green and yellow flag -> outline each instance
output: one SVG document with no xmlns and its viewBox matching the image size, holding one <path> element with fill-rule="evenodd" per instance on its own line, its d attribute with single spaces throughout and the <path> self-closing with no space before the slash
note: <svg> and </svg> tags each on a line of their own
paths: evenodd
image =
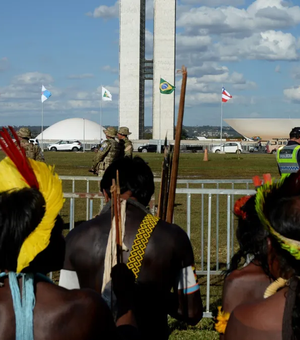
<svg viewBox="0 0 300 340">
<path fill-rule="evenodd" d="M 175 87 L 175 86 L 172 85 L 168 82 L 161 78 L 160 80 L 160 84 L 159 89 L 160 89 L 160 93 L 165 94 L 170 94 L 174 91 Z"/>
</svg>

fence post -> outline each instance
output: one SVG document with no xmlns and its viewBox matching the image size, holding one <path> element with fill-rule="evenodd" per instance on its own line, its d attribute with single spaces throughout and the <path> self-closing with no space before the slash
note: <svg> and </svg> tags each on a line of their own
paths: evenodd
<svg viewBox="0 0 300 340">
<path fill-rule="evenodd" d="M 208 225 L 207 244 L 207 283 L 206 302 L 206 313 L 210 313 L 210 268 L 211 248 L 211 210 L 212 196 L 210 193 L 208 196 Z"/>
</svg>

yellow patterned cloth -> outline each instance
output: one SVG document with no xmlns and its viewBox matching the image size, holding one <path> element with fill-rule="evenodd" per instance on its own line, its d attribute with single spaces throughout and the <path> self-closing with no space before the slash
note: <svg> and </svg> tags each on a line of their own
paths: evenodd
<svg viewBox="0 0 300 340">
<path fill-rule="evenodd" d="M 147 214 L 142 221 L 140 225 L 133 244 L 127 264 L 128 268 L 134 273 L 136 280 L 139 274 L 143 259 L 144 259 L 145 251 L 150 238 L 154 229 L 159 221 L 160 219 L 150 214 Z"/>
</svg>

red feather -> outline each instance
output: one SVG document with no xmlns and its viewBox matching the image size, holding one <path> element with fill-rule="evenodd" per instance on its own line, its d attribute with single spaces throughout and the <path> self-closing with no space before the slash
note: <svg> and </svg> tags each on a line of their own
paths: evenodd
<svg viewBox="0 0 300 340">
<path fill-rule="evenodd" d="M 19 171 L 21 175 L 30 187 L 39 189 L 39 184 L 37 180 L 34 172 L 26 156 L 26 152 L 21 146 L 19 139 L 14 129 L 10 125 L 9 127 L 10 131 L 16 140 L 17 146 L 13 141 L 7 129 L 3 127 L 1 132 L 0 130 L 0 135 L 3 139 L 3 141 L 0 137 L 0 145 L 5 153 L 12 161 L 16 167 Z"/>
</svg>

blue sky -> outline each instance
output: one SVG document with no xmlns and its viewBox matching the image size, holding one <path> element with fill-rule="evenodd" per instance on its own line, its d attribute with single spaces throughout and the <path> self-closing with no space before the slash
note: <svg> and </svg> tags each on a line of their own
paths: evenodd
<svg viewBox="0 0 300 340">
<path fill-rule="evenodd" d="M 179 0 L 177 8 L 177 66 L 187 65 L 189 74 L 184 125 L 219 125 L 221 90 L 223 84 L 234 98 L 224 105 L 224 118 L 235 117 L 298 117 L 300 100 L 300 7 L 298 1 L 264 0 Z M 113 93 L 113 102 L 103 103 L 103 125 L 118 125 L 118 39 L 119 35 L 118 4 L 114 1 L 62 1 L 54 0 L 46 4 L 33 0 L 24 2 L 19 0 L 14 2 L 2 1 L 0 7 L 0 125 L 39 125 L 41 121 L 40 89 L 42 84 L 52 92 L 52 96 L 44 105 L 44 124 L 49 125 L 66 118 L 82 117 L 99 122 L 101 84 Z M 152 30 L 153 0 L 147 0 L 147 55 L 152 56 Z M 146 125 L 151 125 L 151 104 L 146 105 Z M 151 103 L 151 81 L 147 86 L 147 103 Z M 178 101 L 181 78 L 176 78 L 176 96 Z"/>
</svg>

